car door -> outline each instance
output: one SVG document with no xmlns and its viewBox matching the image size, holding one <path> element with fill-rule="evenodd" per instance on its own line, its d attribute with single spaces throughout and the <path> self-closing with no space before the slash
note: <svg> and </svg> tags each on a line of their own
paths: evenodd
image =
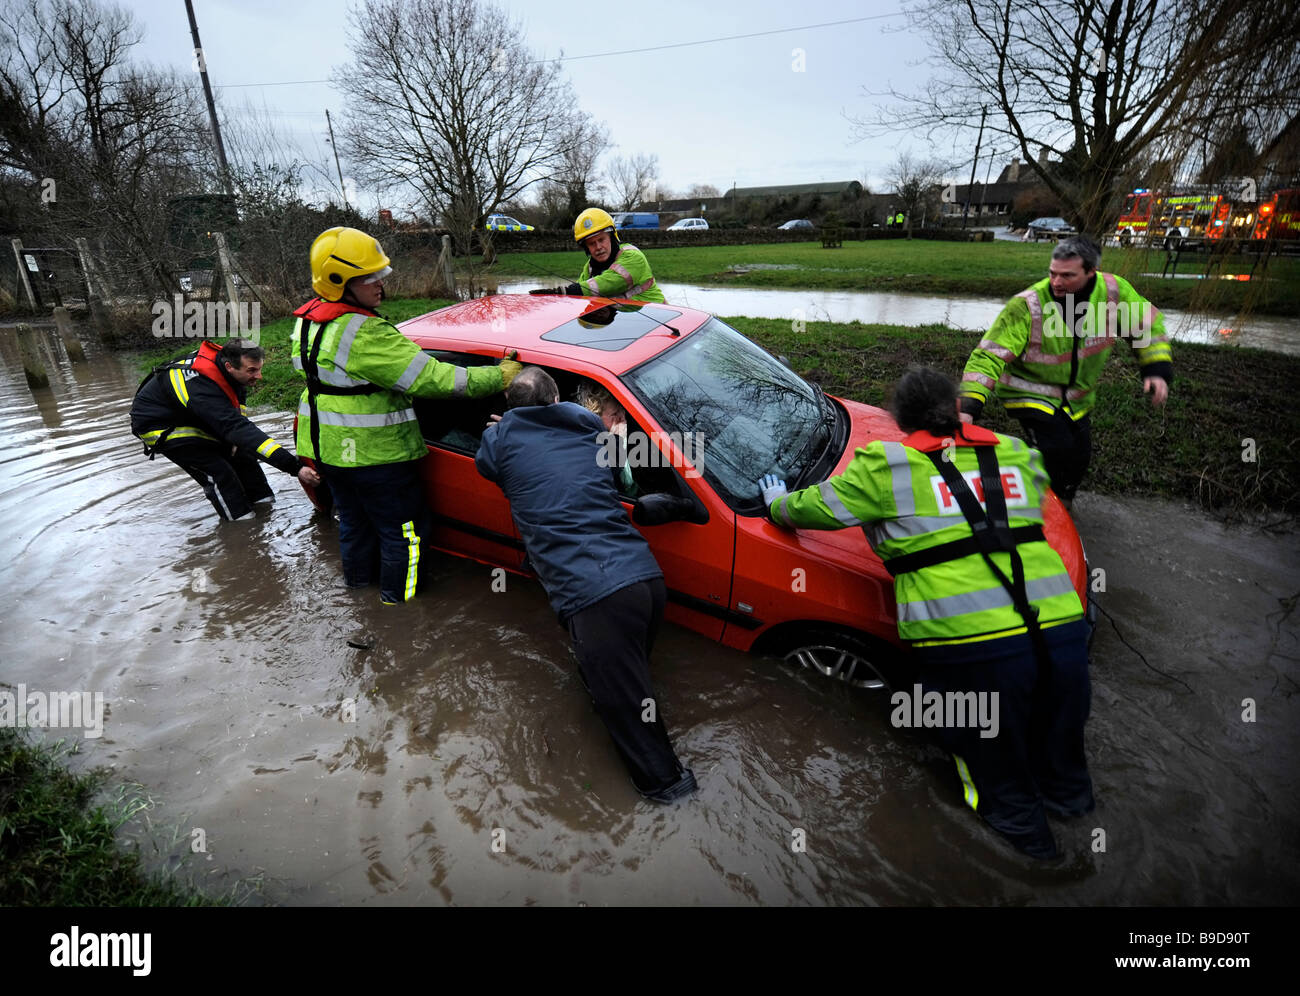
<svg viewBox="0 0 1300 996">
<path fill-rule="evenodd" d="M 414 404 L 429 453 L 423 472 L 424 489 L 434 519 L 428 543 L 439 549 L 514 571 L 522 570 L 523 546 L 501 488 L 479 475 L 473 461 L 481 435 L 491 414 L 500 414 L 505 408 L 502 394 L 477 399 L 415 400 Z M 494 357 L 440 350 L 425 350 L 437 360 L 463 366 L 491 365 L 500 361 Z"/>
</svg>

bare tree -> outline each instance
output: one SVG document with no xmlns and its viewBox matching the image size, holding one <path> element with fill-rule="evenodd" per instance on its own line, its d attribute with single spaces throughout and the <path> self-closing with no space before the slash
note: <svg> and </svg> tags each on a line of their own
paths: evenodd
<svg viewBox="0 0 1300 996">
<path fill-rule="evenodd" d="M 718 189 L 712 185 L 708 184 L 694 184 L 687 190 L 686 197 L 694 199 L 715 198 L 720 196 Z"/>
<path fill-rule="evenodd" d="M 921 207 L 933 198 L 933 188 L 942 181 L 947 171 L 946 164 L 932 158 L 917 158 L 905 150 L 895 159 L 886 176 L 886 183 L 892 187 L 905 214 L 908 240 L 912 235 L 915 215 Z"/>
<path fill-rule="evenodd" d="M 176 287 L 177 256 L 168 241 L 169 204 L 174 196 L 202 189 L 207 138 L 195 85 L 173 74 L 131 66 L 128 51 L 142 39 L 130 13 L 119 6 L 86 0 L 29 0 L 0 8 L 0 169 L 22 182 L 34 184 L 52 181 L 56 195 L 47 213 L 35 220 L 36 226 L 69 244 L 74 236 L 89 236 L 115 250 L 128 272 L 166 294 Z"/>
<path fill-rule="evenodd" d="M 525 46 L 522 29 L 499 9 L 471 0 L 369 0 L 351 13 L 354 64 L 339 77 L 348 101 L 343 141 L 356 174 L 384 189 L 412 189 L 428 215 L 445 219 L 464 252 L 487 214 L 561 168 L 565 156 L 583 132 L 574 126 L 576 100 L 557 63 L 537 61 Z"/>
<path fill-rule="evenodd" d="M 1099 234 L 1107 228 L 1135 164 L 1159 159 L 1182 161 L 1223 139 L 1222 120 L 1245 121 L 1261 146 L 1268 143 L 1300 109 L 1300 23 L 1292 0 L 916 0 L 906 7 L 912 23 L 932 39 L 935 74 L 921 93 L 888 93 L 897 102 L 870 121 L 856 120 L 857 135 L 865 136 L 900 127 L 938 129 L 973 136 L 983 106 L 989 107 L 988 132 L 1009 138 L 1083 231 Z M 1040 145 L 1046 146 L 1056 162 L 1031 154 Z"/>
<path fill-rule="evenodd" d="M 618 210 L 627 211 L 632 210 L 649 197 L 658 177 L 658 157 L 654 154 L 637 154 L 632 156 L 615 158 L 609 167 L 608 176 L 615 205 Z"/>
</svg>

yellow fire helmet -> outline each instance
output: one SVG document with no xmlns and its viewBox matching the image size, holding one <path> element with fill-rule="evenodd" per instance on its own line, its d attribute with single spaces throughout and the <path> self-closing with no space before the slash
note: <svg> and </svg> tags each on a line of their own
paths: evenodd
<svg viewBox="0 0 1300 996">
<path fill-rule="evenodd" d="M 615 221 L 605 210 L 597 208 L 588 208 L 579 215 L 574 224 L 574 241 L 581 244 L 586 238 L 607 230 L 617 239 Z"/>
<path fill-rule="evenodd" d="M 334 227 L 320 234 L 311 246 L 310 257 L 313 290 L 321 298 L 328 301 L 337 301 L 342 297 L 347 281 L 358 276 L 376 275 L 382 277 L 391 272 L 390 261 L 375 238 L 354 228 Z"/>
</svg>

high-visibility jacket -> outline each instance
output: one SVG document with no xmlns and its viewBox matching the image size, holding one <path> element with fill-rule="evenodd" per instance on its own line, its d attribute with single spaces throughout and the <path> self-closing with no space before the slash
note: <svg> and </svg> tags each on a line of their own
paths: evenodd
<svg viewBox="0 0 1300 996">
<path fill-rule="evenodd" d="M 1163 316 L 1125 280 L 1110 273 L 1098 272 L 1086 302 L 1067 297 L 1065 310 L 1075 309 L 1074 322 L 1067 322 L 1046 278 L 1011 299 L 969 357 L 959 390 L 964 410 L 976 414 L 994 390 L 1008 411 L 1032 409 L 1051 414 L 1062 410 L 1078 421 L 1094 406 L 1096 388 L 1110 350 L 1119 338 L 1128 338 L 1138 354 L 1142 376 L 1158 376 L 1172 382 L 1171 350 L 1165 331 Z"/>
<path fill-rule="evenodd" d="M 843 474 L 774 500 L 768 510 L 773 520 L 791 527 L 833 529 L 860 526 L 877 554 L 894 575 L 899 637 L 920 646 L 995 639 L 1027 631 L 1010 595 L 977 550 L 916 570 L 898 559 L 972 536 L 974 532 L 928 453 L 945 450 L 983 505 L 976 446 L 994 446 L 1011 529 L 1019 535 L 1016 549 L 1022 561 L 1027 599 L 1037 610 L 1041 628 L 1082 618 L 1083 607 L 1061 558 L 1042 537 L 1042 503 L 1050 487 L 1039 453 L 1020 440 L 967 424 L 955 437 L 942 438 L 916 431 L 901 442 L 875 441 L 858 450 Z M 993 553 L 992 560 L 1005 576 L 1012 577 L 1010 553 Z"/>
<path fill-rule="evenodd" d="M 312 443 L 310 389 L 304 390 L 298 410 L 297 445 L 299 454 L 338 467 L 374 466 L 418 459 L 428 453 L 411 400 L 417 398 L 485 397 L 504 389 L 499 366 L 462 367 L 437 361 L 377 314 L 342 303 L 315 299 L 294 312 L 298 319 L 291 337 L 293 364 L 305 378 L 304 349 L 310 365 L 313 355 L 322 391 L 316 395 L 320 453 Z"/>
<path fill-rule="evenodd" d="M 584 295 L 635 300 L 647 302 L 664 303 L 666 298 L 657 286 L 645 255 L 633 245 L 619 243 L 614 239 L 616 251 L 614 260 L 598 275 L 591 276 L 592 259 L 588 258 L 578 282 Z"/>
<path fill-rule="evenodd" d="M 298 460 L 245 416 L 246 388 L 226 375 L 220 364 L 220 345 L 205 340 L 194 354 L 156 369 L 139 386 L 131 408 L 132 432 L 144 443 L 151 460 L 155 450 L 170 443 L 200 440 L 233 446 L 259 457 L 285 473 L 296 475 L 301 467 Z"/>
</svg>

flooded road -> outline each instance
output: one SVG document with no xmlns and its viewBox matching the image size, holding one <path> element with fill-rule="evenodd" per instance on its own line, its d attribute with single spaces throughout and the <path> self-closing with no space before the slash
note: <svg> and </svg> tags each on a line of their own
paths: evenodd
<svg viewBox="0 0 1300 996">
<path fill-rule="evenodd" d="M 1093 566 L 1106 570 L 1102 604 L 1158 673 L 1145 666 L 1103 618 L 1093 648 L 1094 701 L 1087 742 L 1100 807 L 1091 817 L 1054 827 L 1067 859 L 1042 867 L 1009 851 L 965 809 L 952 765 L 920 739 L 890 726 L 888 700 L 787 671 L 778 662 L 730 652 L 675 626 L 664 627 L 653 660 L 667 724 L 701 791 L 687 802 L 666 808 L 639 800 L 590 706 L 540 586 L 511 576 L 506 593 L 493 592 L 487 567 L 435 554 L 432 575 L 413 604 L 381 612 L 376 592 L 344 590 L 332 524 L 318 520 L 293 480 L 271 471 L 278 502 L 249 522 L 218 524 L 196 486 L 170 463 L 144 461 L 126 423 L 136 370 L 92 346 L 90 366 L 71 368 L 53 338 L 44 338 L 53 387 L 35 393 L 26 388 L 12 335 L 0 332 L 0 424 L 9 443 L 0 459 L 0 585 L 5 646 L 0 681 L 30 690 L 101 691 L 108 706 L 102 738 L 83 740 L 77 766 L 112 765 L 117 779 L 139 782 L 159 804 L 147 816 L 166 857 L 183 853 L 201 883 L 260 876 L 262 902 L 290 904 L 1277 904 L 1300 900 L 1294 845 L 1300 837 L 1300 627 L 1295 619 L 1300 543 L 1221 527 L 1180 506 L 1082 495 L 1076 509 Z M 256 417 L 278 440 L 288 441 L 290 417 L 279 413 Z M 346 643 L 360 629 L 374 641 L 367 651 Z M 1255 703 L 1254 722 L 1242 722 L 1244 698 Z"/>
<path fill-rule="evenodd" d="M 1007 301 L 998 299 L 878 292 L 798 290 L 726 287 L 663 283 L 659 284 L 669 302 L 721 315 L 813 321 L 877 323 L 907 325 L 942 323 L 961 330 L 988 330 Z M 1300 319 L 1250 315 L 1242 318 L 1229 314 L 1209 314 L 1162 308 L 1168 334 L 1175 340 L 1216 345 L 1239 345 L 1300 355 Z M 524 293 L 535 288 L 554 285 L 554 279 L 500 282 L 499 293 Z"/>
</svg>

